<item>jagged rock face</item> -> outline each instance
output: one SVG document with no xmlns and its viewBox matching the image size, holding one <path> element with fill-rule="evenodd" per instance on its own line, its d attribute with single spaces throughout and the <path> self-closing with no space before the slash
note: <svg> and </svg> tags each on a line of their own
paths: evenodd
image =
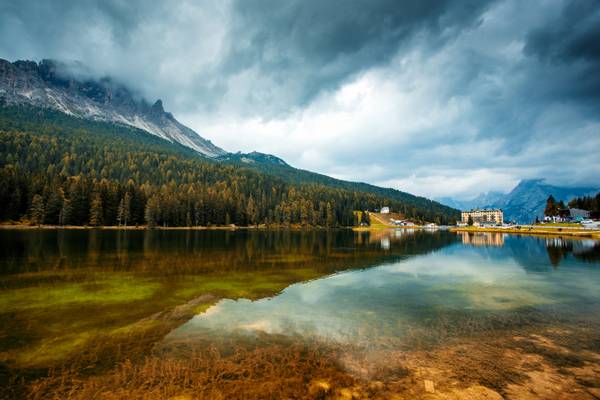
<svg viewBox="0 0 600 400">
<path fill-rule="evenodd" d="M 227 153 L 195 132 L 177 121 L 172 114 L 164 111 L 162 101 L 158 100 L 152 105 L 141 98 L 136 96 L 127 88 L 105 77 L 99 80 L 80 78 L 66 72 L 63 64 L 48 60 L 44 60 L 38 63 L 31 61 L 17 61 L 13 63 L 0 59 L 0 105 L 27 105 L 54 109 L 76 117 L 103 121 L 132 126 L 141 129 L 170 141 L 179 143 L 209 157 L 217 157 Z"/>
</svg>

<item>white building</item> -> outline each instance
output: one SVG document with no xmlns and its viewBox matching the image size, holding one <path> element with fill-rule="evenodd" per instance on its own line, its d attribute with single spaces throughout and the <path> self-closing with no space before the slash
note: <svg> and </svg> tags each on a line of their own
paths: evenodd
<svg viewBox="0 0 600 400">
<path fill-rule="evenodd" d="M 470 216 L 473 223 L 486 224 L 492 223 L 497 224 L 503 224 L 503 211 L 499 209 L 475 209 L 468 211 L 461 211 L 461 221 L 463 224 L 467 224 Z"/>
<path fill-rule="evenodd" d="M 390 212 L 390 211 L 389 207 L 382 207 L 380 211 L 380 213 L 385 214 L 389 214 Z"/>
</svg>

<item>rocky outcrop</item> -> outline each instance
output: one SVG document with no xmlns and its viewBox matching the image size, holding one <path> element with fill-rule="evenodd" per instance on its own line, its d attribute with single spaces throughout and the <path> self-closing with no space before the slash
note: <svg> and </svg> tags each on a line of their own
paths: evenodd
<svg viewBox="0 0 600 400">
<path fill-rule="evenodd" d="M 160 98 L 152 105 L 125 86 L 118 83 L 107 77 L 99 79 L 92 78 L 83 65 L 77 64 L 68 65 L 50 60 L 43 60 L 39 63 L 31 61 L 21 61 L 11 62 L 0 59 L 0 106 L 30 105 L 35 107 L 50 108 L 76 117 L 109 122 L 136 127 L 170 141 L 179 143 L 209 157 L 217 157 L 227 153 L 176 120 L 171 113 L 165 112 Z"/>
</svg>

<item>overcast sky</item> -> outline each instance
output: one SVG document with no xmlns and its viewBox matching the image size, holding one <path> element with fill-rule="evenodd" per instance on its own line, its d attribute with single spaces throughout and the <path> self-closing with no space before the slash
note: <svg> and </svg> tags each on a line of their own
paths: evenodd
<svg viewBox="0 0 600 400">
<path fill-rule="evenodd" d="M 524 178 L 546 178 L 551 184 L 600 186 L 600 2 L 593 0 L 413 0 L 318 0 L 112 1 L 102 0 L 56 1 L 0 0 L 0 58 L 80 60 L 98 75 L 110 75 L 133 88 L 152 101 L 159 98 L 178 119 L 227 151 L 258 151 L 275 154 L 292 165 L 344 179 L 363 181 L 432 197 L 449 195 L 463 200 L 487 190 L 507 191 Z"/>
</svg>

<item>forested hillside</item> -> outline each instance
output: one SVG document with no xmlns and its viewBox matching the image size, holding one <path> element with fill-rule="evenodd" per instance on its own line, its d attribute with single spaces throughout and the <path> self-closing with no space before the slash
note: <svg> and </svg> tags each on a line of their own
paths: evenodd
<svg viewBox="0 0 600 400">
<path fill-rule="evenodd" d="M 281 160 L 273 156 L 255 152 L 248 154 L 229 154 L 225 156 L 221 156 L 220 159 L 234 165 L 254 169 L 262 173 L 273 175 L 283 178 L 288 182 L 299 184 L 308 183 L 315 183 L 325 185 L 329 187 L 338 188 L 354 191 L 368 192 L 387 199 L 397 200 L 409 208 L 425 210 L 432 214 L 453 215 L 456 213 L 455 217 L 459 216 L 457 210 L 432 200 L 390 188 L 385 188 L 360 182 L 353 182 L 337 179 L 321 174 L 292 167 Z M 258 160 L 254 162 L 243 161 L 250 157 L 250 161 Z"/>
<path fill-rule="evenodd" d="M 318 183 L 272 175 L 240 166 L 211 161 L 184 147 L 153 136 L 134 128 L 74 118 L 55 111 L 24 107 L 0 107 L 0 221 L 29 219 L 32 223 L 75 225 L 127 225 L 202 226 L 213 225 L 296 224 L 326 226 L 347 226 L 355 224 L 353 210 L 378 208 L 385 204 L 417 220 L 445 223 L 455 217 L 454 210 L 447 208 L 430 209 L 377 193 L 355 190 L 324 181 Z"/>
</svg>

